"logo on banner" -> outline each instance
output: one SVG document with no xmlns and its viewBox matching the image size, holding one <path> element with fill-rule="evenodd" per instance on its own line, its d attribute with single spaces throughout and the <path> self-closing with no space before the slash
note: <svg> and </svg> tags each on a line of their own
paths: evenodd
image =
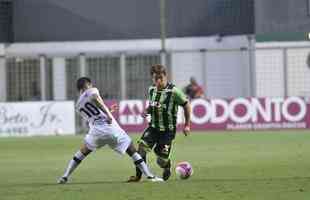
<svg viewBox="0 0 310 200">
<path fill-rule="evenodd" d="M 125 100 L 127 101 L 122 101 L 120 102 L 119 117 L 119 122 L 123 125 L 142 125 L 144 121 L 144 120 L 141 115 L 144 109 L 144 106 L 142 101 L 140 100 Z"/>
<path fill-rule="evenodd" d="M 193 112 L 192 117 L 192 122 L 198 124 L 203 124 L 208 122 L 218 124 L 222 123 L 226 123 L 229 121 L 240 124 L 245 123 L 252 123 L 285 122 L 298 122 L 304 119 L 307 113 L 307 105 L 304 99 L 299 97 L 291 97 L 287 98 L 266 98 L 262 99 L 254 98 L 249 99 L 243 98 L 237 98 L 230 101 L 222 99 L 214 99 L 209 101 L 202 99 L 198 99 L 191 102 Z"/>
</svg>

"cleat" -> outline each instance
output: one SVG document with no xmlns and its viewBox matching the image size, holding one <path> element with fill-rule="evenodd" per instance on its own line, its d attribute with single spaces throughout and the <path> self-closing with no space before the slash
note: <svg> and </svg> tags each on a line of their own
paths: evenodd
<svg viewBox="0 0 310 200">
<path fill-rule="evenodd" d="M 153 177 L 148 177 L 147 179 L 152 182 L 161 182 L 165 181 L 161 178 L 155 176 Z"/>
<path fill-rule="evenodd" d="M 128 180 L 126 181 L 129 182 L 139 182 L 141 179 L 141 177 L 135 176 L 130 176 Z"/>
<path fill-rule="evenodd" d="M 171 174 L 170 168 L 165 168 L 163 172 L 163 180 L 166 181 L 170 178 Z"/>
<path fill-rule="evenodd" d="M 67 183 L 68 179 L 67 177 L 60 177 L 57 182 L 59 184 L 63 184 Z"/>
</svg>

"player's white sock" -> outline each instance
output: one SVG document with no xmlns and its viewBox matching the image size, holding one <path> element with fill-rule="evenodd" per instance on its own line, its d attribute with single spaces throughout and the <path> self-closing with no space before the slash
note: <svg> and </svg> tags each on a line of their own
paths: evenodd
<svg viewBox="0 0 310 200">
<path fill-rule="evenodd" d="M 83 155 L 81 151 L 77 151 L 74 156 L 72 160 L 71 159 L 63 176 L 64 177 L 69 177 L 69 176 L 76 168 L 86 156 L 84 154 Z"/>
<path fill-rule="evenodd" d="M 150 171 L 148 167 L 141 156 L 141 155 L 136 152 L 136 154 L 135 152 L 132 156 L 132 158 L 136 166 L 142 171 L 145 176 L 150 177 L 154 177 L 154 176 Z"/>
</svg>

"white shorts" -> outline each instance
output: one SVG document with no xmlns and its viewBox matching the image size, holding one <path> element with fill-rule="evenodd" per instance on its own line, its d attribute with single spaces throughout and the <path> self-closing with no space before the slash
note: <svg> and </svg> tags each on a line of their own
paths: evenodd
<svg viewBox="0 0 310 200">
<path fill-rule="evenodd" d="M 112 149 L 121 154 L 125 154 L 125 153 L 132 141 L 130 137 L 125 133 L 125 131 L 118 126 L 113 123 L 114 124 L 107 124 L 99 126 L 95 126 L 91 128 L 86 136 L 85 135 L 84 141 L 87 148 L 93 151 L 106 145 L 109 145 Z"/>
</svg>

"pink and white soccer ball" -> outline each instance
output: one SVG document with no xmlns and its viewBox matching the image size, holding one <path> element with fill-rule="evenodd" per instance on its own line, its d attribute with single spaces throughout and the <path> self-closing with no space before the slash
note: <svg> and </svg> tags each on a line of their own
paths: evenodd
<svg viewBox="0 0 310 200">
<path fill-rule="evenodd" d="M 175 171 L 177 175 L 180 179 L 187 179 L 191 176 L 192 176 L 194 171 L 193 170 L 193 169 L 190 163 L 186 161 L 182 161 L 184 162 L 179 162 L 176 166 Z"/>
</svg>

